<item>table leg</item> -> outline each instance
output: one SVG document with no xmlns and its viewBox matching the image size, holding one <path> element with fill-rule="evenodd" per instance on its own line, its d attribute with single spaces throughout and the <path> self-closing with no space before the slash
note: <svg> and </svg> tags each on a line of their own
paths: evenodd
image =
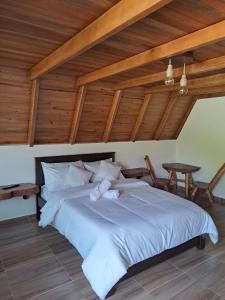
<svg viewBox="0 0 225 300">
<path fill-rule="evenodd" d="M 185 195 L 187 199 L 189 196 L 189 179 L 190 181 L 189 173 L 185 173 Z"/>
</svg>

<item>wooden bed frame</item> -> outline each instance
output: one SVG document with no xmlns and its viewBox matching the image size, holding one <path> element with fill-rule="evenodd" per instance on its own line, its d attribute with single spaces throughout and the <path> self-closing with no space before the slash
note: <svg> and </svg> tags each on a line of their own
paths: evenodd
<svg viewBox="0 0 225 300">
<path fill-rule="evenodd" d="M 198 236 L 178 246 L 165 251 L 155 256 L 140 262 L 136 264 L 129 268 L 127 272 L 119 281 L 110 291 L 107 295 L 108 297 L 114 294 L 116 290 L 119 283 L 124 280 L 147 269 L 152 266 L 164 261 L 184 251 L 193 247 L 197 247 L 199 249 L 203 249 L 205 246 L 205 238 L 202 236 Z M 59 156 L 37 157 L 36 156 L 35 160 L 36 184 L 40 186 L 44 185 L 44 177 L 42 169 L 41 162 L 53 163 L 62 162 L 68 162 L 81 160 L 87 162 L 89 162 L 111 158 L 115 162 L 115 152 L 108 152 L 106 153 L 95 153 L 87 154 L 71 155 Z M 39 221 L 40 217 L 40 209 L 44 206 L 46 202 L 41 198 L 41 194 L 39 192 L 36 199 L 36 216 Z"/>
</svg>

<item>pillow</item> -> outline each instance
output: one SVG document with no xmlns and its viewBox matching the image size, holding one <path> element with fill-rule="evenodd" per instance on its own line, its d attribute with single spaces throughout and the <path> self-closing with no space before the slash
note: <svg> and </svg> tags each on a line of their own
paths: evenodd
<svg viewBox="0 0 225 300">
<path fill-rule="evenodd" d="M 67 162 L 53 163 L 49 163 L 41 162 L 42 168 L 47 167 L 56 168 L 65 167 L 63 168 L 68 167 L 68 169 L 70 165 L 73 165 L 84 169 L 84 165 L 82 161 L 80 159 L 79 161 L 71 162 Z"/>
<path fill-rule="evenodd" d="M 61 190 L 65 188 L 64 185 L 65 176 L 66 176 L 69 169 L 69 166 L 73 165 L 82 168 L 84 168 L 83 162 L 81 160 L 79 161 L 71 162 L 53 163 L 49 163 L 41 162 L 42 167 L 46 186 L 49 191 L 57 191 Z"/>
<path fill-rule="evenodd" d="M 69 168 L 67 167 L 49 167 L 43 166 L 43 171 L 45 180 L 45 184 L 47 187 L 48 191 L 54 192 L 52 191 L 58 191 L 64 189 L 64 180 Z"/>
<path fill-rule="evenodd" d="M 72 165 L 69 168 L 69 169 L 65 178 L 64 185 L 64 187 L 68 188 L 69 187 L 74 187 L 84 185 L 88 183 L 92 175 L 92 173 L 88 171 Z"/>
<path fill-rule="evenodd" d="M 101 161 L 99 169 L 97 173 L 96 174 L 96 181 L 99 181 L 104 179 L 111 180 L 115 180 L 119 178 L 120 174 L 121 167 L 116 165 L 116 164 L 111 163 L 106 161 Z"/>
<path fill-rule="evenodd" d="M 98 172 L 101 162 L 101 161 L 94 161 L 95 162 L 84 162 L 84 168 L 93 173 L 92 177 L 91 178 L 91 182 L 95 182 L 99 180 L 96 180 L 96 175 L 94 175 Z M 103 161 L 112 162 L 112 160 L 110 157 L 109 159 L 103 160 L 101 160 Z"/>
</svg>

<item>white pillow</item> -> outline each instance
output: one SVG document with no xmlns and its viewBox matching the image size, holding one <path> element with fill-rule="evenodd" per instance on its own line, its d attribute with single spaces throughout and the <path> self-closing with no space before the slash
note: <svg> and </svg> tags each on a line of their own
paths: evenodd
<svg viewBox="0 0 225 300">
<path fill-rule="evenodd" d="M 96 174 L 96 181 L 99 181 L 104 179 L 111 180 L 115 180 L 119 178 L 120 174 L 121 167 L 116 165 L 116 164 L 111 163 L 106 161 L 101 161 L 99 169 L 97 173 Z"/>
<path fill-rule="evenodd" d="M 93 173 L 93 174 L 91 178 L 91 182 L 95 182 L 99 180 L 96 180 L 96 175 L 94 175 L 98 172 L 101 162 L 102 161 L 95 161 L 93 162 L 84 162 L 84 165 L 85 169 L 86 169 L 91 172 Z M 110 158 L 103 161 L 112 162 L 112 159 Z"/>
<path fill-rule="evenodd" d="M 44 175 L 45 183 L 46 186 L 48 190 L 52 192 L 54 191 L 58 191 L 64 189 L 65 189 L 64 184 L 65 176 L 66 176 L 69 169 L 69 166 L 74 165 L 72 166 L 77 166 L 81 168 L 85 168 L 82 161 L 75 161 L 77 162 L 73 162 L 53 163 L 49 163 L 41 162 L 42 167 Z"/>
<path fill-rule="evenodd" d="M 48 191 L 54 192 L 52 191 L 58 191 L 64 189 L 64 184 L 65 176 L 66 176 L 69 169 L 68 167 L 48 167 L 44 166 L 43 169 L 45 181 L 45 185 L 47 186 Z"/>
<path fill-rule="evenodd" d="M 80 159 L 79 161 L 71 162 L 67 162 L 53 163 L 49 163 L 41 162 L 42 168 L 47 167 L 55 168 L 68 167 L 69 169 L 70 165 L 73 165 L 84 169 L 84 165 L 82 161 Z"/>
<path fill-rule="evenodd" d="M 66 188 L 71 187 L 81 186 L 87 184 L 89 181 L 92 175 L 92 173 L 88 171 L 75 166 L 70 165 L 69 169 L 65 178 L 64 185 Z"/>
</svg>

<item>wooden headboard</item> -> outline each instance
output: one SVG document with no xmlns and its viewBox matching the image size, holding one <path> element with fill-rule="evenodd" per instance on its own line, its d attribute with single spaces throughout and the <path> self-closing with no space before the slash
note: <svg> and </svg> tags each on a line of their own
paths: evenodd
<svg viewBox="0 0 225 300">
<path fill-rule="evenodd" d="M 68 162 L 81 160 L 85 162 L 89 162 L 107 159 L 110 158 L 114 161 L 115 161 L 115 152 L 109 152 L 105 153 L 97 153 L 83 154 L 69 155 L 57 156 L 37 157 L 35 159 L 35 168 L 36 184 L 40 186 L 44 185 L 44 177 L 41 162 L 51 163 L 64 162 Z"/>
</svg>

